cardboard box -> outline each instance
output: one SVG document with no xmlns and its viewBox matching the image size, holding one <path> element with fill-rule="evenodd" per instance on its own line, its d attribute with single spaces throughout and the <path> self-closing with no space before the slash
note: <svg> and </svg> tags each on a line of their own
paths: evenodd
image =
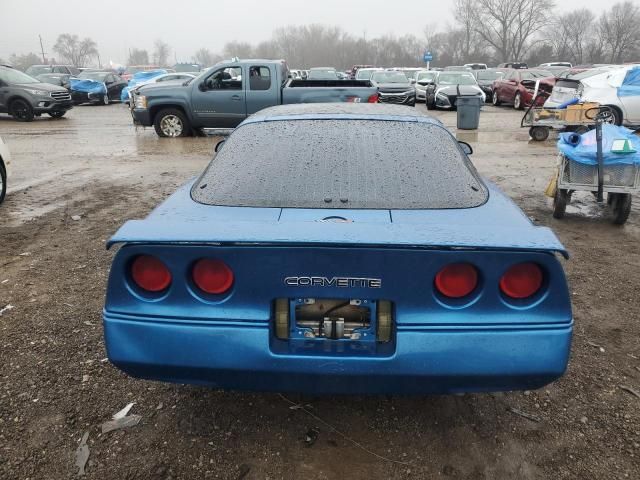
<svg viewBox="0 0 640 480">
<path fill-rule="evenodd" d="M 595 121 L 586 117 L 586 112 L 592 109 L 600 107 L 598 103 L 589 102 L 579 104 L 571 105 L 567 107 L 565 115 L 565 120 L 567 124 L 576 124 L 591 123 Z M 592 117 L 594 116 L 598 112 L 592 111 L 588 114 Z"/>
</svg>

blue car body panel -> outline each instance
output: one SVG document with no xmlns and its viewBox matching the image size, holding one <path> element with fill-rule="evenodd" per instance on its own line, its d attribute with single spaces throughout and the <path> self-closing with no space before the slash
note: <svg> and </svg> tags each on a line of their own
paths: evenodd
<svg viewBox="0 0 640 480">
<path fill-rule="evenodd" d="M 109 240 L 108 245 L 121 244 L 112 264 L 103 315 L 108 358 L 125 372 L 140 378 L 209 385 L 217 388 L 268 391 L 293 391 L 320 394 L 411 394 L 528 389 L 541 387 L 563 375 L 569 359 L 573 321 L 566 278 L 557 254 L 568 254 L 551 230 L 535 225 L 491 183 L 487 202 L 479 207 L 443 210 L 352 210 L 234 207 L 203 205 L 192 200 L 188 183 L 158 207 L 144 220 L 129 221 Z M 274 332 L 274 301 L 282 297 L 294 303 L 306 298 L 361 299 L 365 302 L 390 301 L 393 306 L 393 330 L 389 342 L 367 342 L 349 339 L 299 338 L 279 339 Z M 434 287 L 434 276 L 446 265 L 459 262 L 473 263 L 480 275 L 477 288 L 460 301 L 442 297 Z M 544 273 L 544 284 L 534 296 L 525 300 L 508 299 L 499 288 L 500 279 L 510 266 L 534 261 Z M 234 273 L 233 287 L 222 295 L 204 294 L 191 280 L 191 268 L 201 257 L 222 259 Z M 151 295 L 139 289 L 130 277 L 130 265 L 140 254 L 159 257 L 172 274 L 172 283 L 163 293 Z M 286 279 L 294 276 L 368 278 L 380 279 L 374 288 L 367 284 L 289 284 Z M 246 122 L 269 121 L 269 115 L 256 115 Z"/>
</svg>

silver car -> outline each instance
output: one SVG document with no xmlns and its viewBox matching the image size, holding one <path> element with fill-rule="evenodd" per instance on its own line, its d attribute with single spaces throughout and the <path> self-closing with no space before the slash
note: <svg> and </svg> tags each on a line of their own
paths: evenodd
<svg viewBox="0 0 640 480">
<path fill-rule="evenodd" d="M 436 71 L 428 70 L 422 70 L 415 73 L 413 80 L 415 81 L 416 101 L 421 102 L 426 102 L 426 91 L 428 83 L 433 83 L 437 73 Z"/>
</svg>

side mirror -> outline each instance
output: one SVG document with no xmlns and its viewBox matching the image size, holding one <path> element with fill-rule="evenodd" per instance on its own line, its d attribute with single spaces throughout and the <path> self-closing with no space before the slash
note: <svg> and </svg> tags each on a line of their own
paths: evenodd
<svg viewBox="0 0 640 480">
<path fill-rule="evenodd" d="M 459 144 L 462 150 L 466 155 L 470 155 L 473 154 L 473 150 L 470 144 L 466 142 L 462 141 L 458 141 Z"/>
<path fill-rule="evenodd" d="M 219 152 L 219 151 L 222 147 L 226 140 L 222 139 L 224 140 L 221 140 L 215 145 L 214 150 L 215 153 Z"/>
</svg>

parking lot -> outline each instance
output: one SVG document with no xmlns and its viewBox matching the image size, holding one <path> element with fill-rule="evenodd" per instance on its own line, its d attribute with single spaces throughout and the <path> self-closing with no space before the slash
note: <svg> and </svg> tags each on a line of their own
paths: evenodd
<svg viewBox="0 0 640 480">
<path fill-rule="evenodd" d="M 577 195 L 564 220 L 552 220 L 550 199 L 543 195 L 556 161 L 555 136 L 544 142 L 531 142 L 526 129 L 519 128 L 521 113 L 509 108 L 484 107 L 478 131 L 458 132 L 458 138 L 474 146 L 472 160 L 482 175 L 499 185 L 535 222 L 552 227 L 572 256 L 565 264 L 571 290 L 576 327 L 569 371 L 563 378 L 539 391 L 451 396 L 405 397 L 310 397 L 272 394 L 220 392 L 194 386 L 171 385 L 129 378 L 107 362 L 100 322 L 106 281 L 114 251 L 106 251 L 105 242 L 125 220 L 144 217 L 153 207 L 206 166 L 217 139 L 204 137 L 161 139 L 150 129 L 136 129 L 123 105 L 76 107 L 63 119 L 40 118 L 31 123 L 17 123 L 6 116 L 0 117 L 0 134 L 14 154 L 7 201 L 0 207 L 0 308 L 11 305 L 0 317 L 0 479 L 68 479 L 76 476 L 75 453 L 83 433 L 88 432 L 90 454 L 85 477 L 90 479 L 465 478 L 535 479 L 544 478 L 636 478 L 640 469 L 640 395 L 640 338 L 640 209 L 636 200 L 626 226 L 614 227 L 591 197 Z M 130 402 L 136 402 L 131 412 L 143 416 L 138 425 L 102 435 L 100 425 Z M 434 112 L 446 124 L 455 130 L 455 112 Z"/>
</svg>

